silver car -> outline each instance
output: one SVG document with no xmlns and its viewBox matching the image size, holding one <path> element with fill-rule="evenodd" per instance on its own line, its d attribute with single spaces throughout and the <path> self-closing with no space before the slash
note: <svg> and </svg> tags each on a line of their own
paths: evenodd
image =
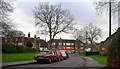
<svg viewBox="0 0 120 69">
<path fill-rule="evenodd" d="M 63 59 L 65 59 L 69 58 L 69 56 L 66 50 L 60 50 L 61 53 L 63 57 Z"/>
</svg>

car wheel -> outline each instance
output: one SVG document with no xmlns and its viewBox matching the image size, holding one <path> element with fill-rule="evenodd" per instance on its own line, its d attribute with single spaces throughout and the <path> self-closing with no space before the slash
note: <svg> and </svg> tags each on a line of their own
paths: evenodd
<svg viewBox="0 0 120 69">
<path fill-rule="evenodd" d="M 41 61 L 37 61 L 37 63 L 41 63 Z"/>
<path fill-rule="evenodd" d="M 52 63 L 52 60 L 50 59 L 47 61 L 50 63 Z"/>
<path fill-rule="evenodd" d="M 60 61 L 60 58 L 58 56 L 57 61 Z"/>
<path fill-rule="evenodd" d="M 58 58 L 59 61 L 62 59 Z"/>
</svg>

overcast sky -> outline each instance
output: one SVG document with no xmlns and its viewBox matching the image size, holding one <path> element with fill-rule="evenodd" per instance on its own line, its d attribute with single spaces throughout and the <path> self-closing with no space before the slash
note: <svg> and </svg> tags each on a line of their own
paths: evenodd
<svg viewBox="0 0 120 69">
<path fill-rule="evenodd" d="M 89 24 L 90 23 L 96 24 L 98 27 L 102 29 L 102 34 L 103 32 L 102 38 L 99 39 L 98 42 L 105 40 L 108 36 L 108 29 L 109 31 L 108 25 L 109 27 L 108 20 L 108 16 L 107 14 L 101 15 L 97 15 L 96 12 L 95 7 L 93 3 L 95 1 L 91 0 L 83 0 L 85 1 L 78 0 L 74 1 L 74 0 L 67 1 L 69 0 L 60 0 L 62 1 L 56 0 L 44 0 L 44 2 L 48 2 L 52 3 L 51 2 L 55 4 L 58 4 L 58 2 L 62 4 L 62 8 L 64 8 L 70 10 L 72 15 L 73 15 L 75 19 L 74 22 L 77 23 L 76 28 L 80 29 Z M 29 31 L 31 33 L 31 37 L 35 37 L 34 36 L 36 33 L 36 29 L 34 20 L 34 16 L 32 12 L 33 11 L 35 6 L 37 6 L 39 2 L 43 2 L 43 0 L 23 0 L 25 1 L 21 0 L 16 0 L 14 6 L 15 6 L 15 10 L 14 11 L 11 15 L 11 16 L 14 20 L 15 26 L 16 24 L 17 29 L 23 31 L 26 35 L 26 37 Z M 71 34 L 60 34 L 55 37 L 57 38 L 68 39 L 72 39 L 71 36 Z M 112 23 L 112 33 L 116 32 L 115 31 L 114 27 L 115 29 L 118 26 L 116 22 L 114 23 Z M 36 35 L 38 36 L 42 39 L 44 39 L 48 40 L 49 38 L 48 36 L 42 35 Z"/>
</svg>

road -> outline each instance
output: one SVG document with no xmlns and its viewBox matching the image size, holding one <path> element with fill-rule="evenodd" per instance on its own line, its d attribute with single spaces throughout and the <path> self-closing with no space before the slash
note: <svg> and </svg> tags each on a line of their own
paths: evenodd
<svg viewBox="0 0 120 69">
<path fill-rule="evenodd" d="M 60 68 L 61 69 L 62 66 L 62 69 L 66 68 L 65 69 L 67 68 L 70 69 L 70 68 L 74 69 L 79 68 L 80 69 L 80 68 L 84 69 L 84 67 L 86 63 L 84 59 L 79 57 L 71 56 L 69 56 L 71 57 L 65 60 L 60 61 L 51 63 L 52 64 L 40 64 L 36 63 L 24 65 L 15 66 L 4 68 L 1 69 L 51 69 L 49 68 L 53 69 L 56 68 L 54 69 L 59 69 Z"/>
</svg>

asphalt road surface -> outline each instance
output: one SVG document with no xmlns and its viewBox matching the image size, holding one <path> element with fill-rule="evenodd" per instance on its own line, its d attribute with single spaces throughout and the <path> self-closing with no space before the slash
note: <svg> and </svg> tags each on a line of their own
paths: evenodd
<svg viewBox="0 0 120 69">
<path fill-rule="evenodd" d="M 40 63 L 41 64 L 36 63 L 24 65 L 15 66 L 3 68 L 1 69 L 82 69 L 80 68 L 84 69 L 84 67 L 86 63 L 84 59 L 79 57 L 72 56 L 71 55 L 68 59 L 56 62 L 50 63 L 52 64 L 48 64 Z"/>
</svg>

